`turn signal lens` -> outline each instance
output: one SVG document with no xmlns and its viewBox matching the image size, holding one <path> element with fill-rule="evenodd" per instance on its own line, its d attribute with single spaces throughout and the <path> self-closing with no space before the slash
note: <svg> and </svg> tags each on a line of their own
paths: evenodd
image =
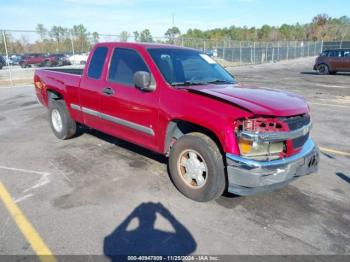
<svg viewBox="0 0 350 262">
<path fill-rule="evenodd" d="M 244 140 L 246 139 L 239 138 L 239 147 L 241 154 L 246 155 L 244 154 L 249 154 L 251 150 L 252 146 L 252 141 Z"/>
</svg>

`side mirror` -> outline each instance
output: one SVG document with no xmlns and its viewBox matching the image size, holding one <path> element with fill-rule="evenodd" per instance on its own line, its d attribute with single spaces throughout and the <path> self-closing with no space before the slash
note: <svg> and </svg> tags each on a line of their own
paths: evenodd
<svg viewBox="0 0 350 262">
<path fill-rule="evenodd" d="M 138 71 L 134 74 L 133 78 L 134 82 L 136 88 L 138 88 L 143 91 L 154 91 L 156 86 L 154 82 L 153 84 L 152 78 L 150 73 L 143 71 Z"/>
</svg>

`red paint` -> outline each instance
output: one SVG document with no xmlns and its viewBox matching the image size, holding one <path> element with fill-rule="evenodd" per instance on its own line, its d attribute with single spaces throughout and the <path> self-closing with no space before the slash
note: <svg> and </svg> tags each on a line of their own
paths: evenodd
<svg viewBox="0 0 350 262">
<path fill-rule="evenodd" d="M 47 89 L 53 90 L 63 96 L 73 119 L 94 128 L 129 141 L 160 153 L 165 153 L 165 144 L 167 128 L 170 121 L 175 120 L 184 120 L 204 127 L 212 131 L 218 138 L 224 151 L 228 153 L 239 154 L 239 150 L 236 141 L 234 121 L 242 118 L 263 117 L 275 117 L 299 115 L 309 112 L 308 106 L 302 97 L 290 93 L 267 89 L 240 87 L 236 85 L 213 85 L 188 87 L 176 89 L 168 84 L 164 79 L 148 53 L 146 48 L 153 47 L 161 48 L 162 46 L 150 44 L 126 43 L 99 43 L 91 52 L 82 76 L 44 70 L 36 70 L 34 80 L 44 83 L 41 89 L 35 88 L 40 101 L 47 107 Z M 126 87 L 120 84 L 112 83 L 106 80 L 110 57 L 115 47 L 133 48 L 142 56 L 150 70 L 156 82 L 156 90 L 152 92 L 143 92 L 135 88 Z M 69 108 L 71 103 L 85 107 L 144 126 L 154 131 L 154 136 Z M 105 46 L 109 48 L 101 80 L 89 79 L 86 75 L 91 56 L 97 46 Z M 102 90 L 107 87 L 112 88 L 115 92 L 114 96 L 104 96 Z M 181 48 L 172 46 L 170 48 Z"/>
</svg>

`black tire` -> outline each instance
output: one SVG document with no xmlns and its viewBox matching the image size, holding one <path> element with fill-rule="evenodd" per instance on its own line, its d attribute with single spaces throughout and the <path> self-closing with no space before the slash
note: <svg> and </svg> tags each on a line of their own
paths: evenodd
<svg viewBox="0 0 350 262">
<path fill-rule="evenodd" d="M 319 73 L 319 74 L 324 75 L 326 75 L 330 73 L 329 68 L 326 64 L 320 64 L 317 68 L 317 69 Z"/>
<path fill-rule="evenodd" d="M 51 128 L 56 137 L 63 140 L 71 138 L 76 135 L 77 131 L 77 125 L 75 121 L 70 117 L 69 111 L 68 111 L 65 103 L 64 100 L 50 100 L 49 103 L 49 119 Z M 55 122 L 54 117 L 55 114 L 59 114 L 59 116 L 61 120 L 61 128 L 57 128 L 57 127 L 54 122 Z"/>
<path fill-rule="evenodd" d="M 169 160 L 169 169 L 172 180 L 178 190 L 190 199 L 200 202 L 205 202 L 213 200 L 222 195 L 226 186 L 225 169 L 222 155 L 216 143 L 209 137 L 201 133 L 189 133 L 178 139 L 172 148 L 171 148 Z M 191 183 L 184 181 L 186 180 L 183 175 L 183 171 L 187 172 L 185 168 L 180 163 L 187 151 L 199 153 L 200 157 L 198 160 L 202 159 L 205 164 L 207 172 L 203 172 L 206 180 L 202 186 L 190 185 L 190 183 L 197 184 L 193 178 Z"/>
<path fill-rule="evenodd" d="M 51 67 L 52 65 L 51 61 L 48 60 L 44 62 L 43 66 L 46 67 Z"/>
</svg>

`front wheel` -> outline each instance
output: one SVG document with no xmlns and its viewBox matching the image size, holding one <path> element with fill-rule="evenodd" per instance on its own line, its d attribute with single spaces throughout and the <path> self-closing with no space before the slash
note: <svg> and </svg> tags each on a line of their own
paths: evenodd
<svg viewBox="0 0 350 262">
<path fill-rule="evenodd" d="M 77 125 L 75 121 L 71 118 L 66 106 L 65 102 L 62 100 L 50 100 L 49 105 L 49 115 L 50 123 L 52 130 L 56 137 L 63 140 L 68 139 L 76 135 L 77 129 Z"/>
<path fill-rule="evenodd" d="M 329 67 L 325 64 L 321 64 L 318 66 L 318 70 L 319 74 L 324 75 L 325 75 L 329 74 Z"/>
<path fill-rule="evenodd" d="M 177 189 L 190 199 L 201 202 L 211 201 L 221 196 L 224 191 L 226 186 L 225 171 L 222 155 L 216 143 L 209 137 L 201 133 L 190 133 L 180 138 L 171 149 L 169 160 L 169 168 L 171 177 Z"/>
</svg>

